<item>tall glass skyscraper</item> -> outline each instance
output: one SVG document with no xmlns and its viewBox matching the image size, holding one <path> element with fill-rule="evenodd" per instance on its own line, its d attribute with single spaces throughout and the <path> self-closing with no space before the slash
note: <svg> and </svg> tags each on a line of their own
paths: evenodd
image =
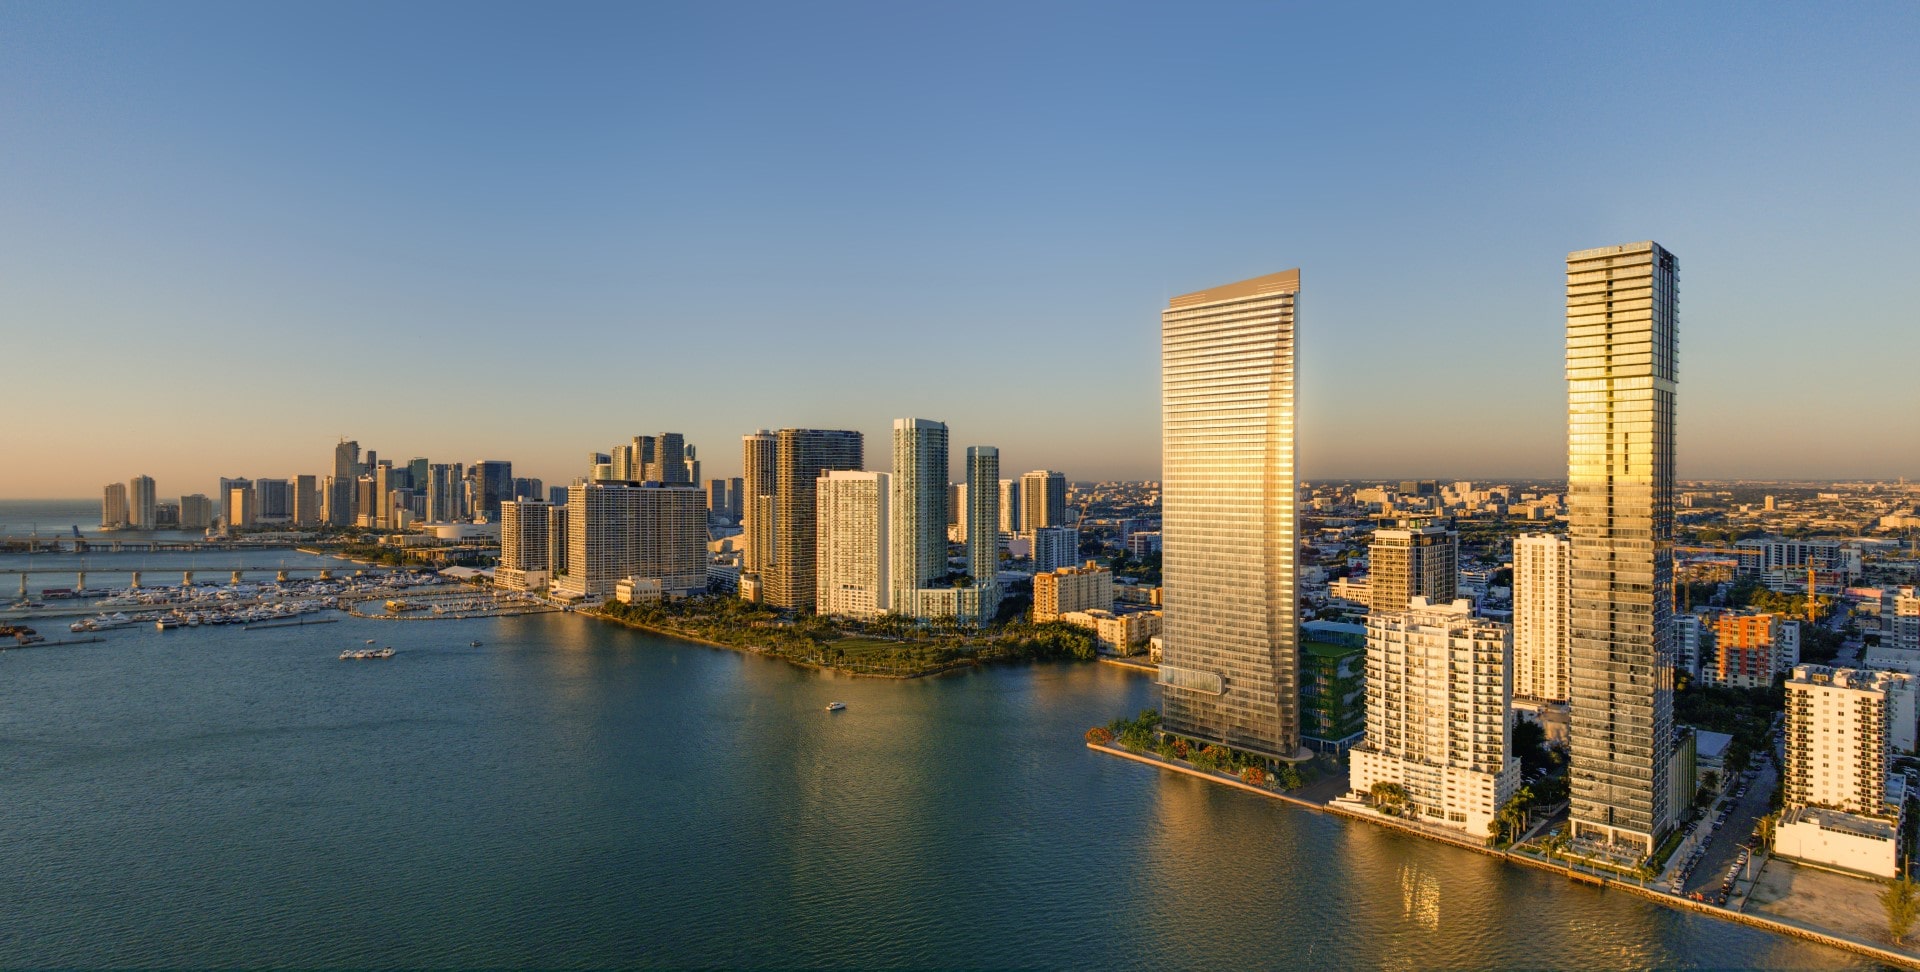
<svg viewBox="0 0 1920 972">
<path fill-rule="evenodd" d="M 1572 575 L 1570 600 L 1571 814 L 1575 835 L 1622 844 L 1650 854 L 1673 824 L 1668 765 L 1673 753 L 1671 629 L 1678 261 L 1655 242 L 1643 242 L 1574 252 L 1567 256 L 1567 374 L 1569 386 L 1569 507 Z"/>
<path fill-rule="evenodd" d="M 776 474 L 777 439 L 771 431 L 761 430 L 743 437 L 743 477 L 736 484 L 734 502 L 737 515 L 741 517 L 745 542 L 741 566 L 745 572 L 758 574 L 772 559 L 773 533 L 772 496 L 775 490 Z"/>
<path fill-rule="evenodd" d="M 798 429 L 783 429 L 776 433 L 774 494 L 772 501 L 771 562 L 762 566 L 765 602 L 776 607 L 808 611 L 814 610 L 816 594 L 816 482 L 823 472 L 834 470 L 859 470 L 864 464 L 863 436 L 855 431 Z"/>
<path fill-rule="evenodd" d="M 966 449 L 967 483 L 967 500 L 965 505 L 968 572 L 981 594 L 979 613 L 981 623 L 989 623 L 997 612 L 999 597 L 998 581 L 1000 522 L 999 502 L 1001 490 L 998 448 L 991 446 L 971 446 Z"/>
<path fill-rule="evenodd" d="M 889 530 L 891 602 L 897 610 L 910 610 L 914 592 L 947 575 L 947 512 L 949 461 L 949 429 L 942 422 L 916 418 L 895 419 L 892 426 L 891 525 Z"/>
<path fill-rule="evenodd" d="M 1298 616 L 1296 586 L 1295 309 L 1301 274 L 1294 269 L 1174 298 L 1163 314 L 1163 666 L 1163 730 L 1289 760 L 1299 753 L 1298 670 Z"/>
</svg>

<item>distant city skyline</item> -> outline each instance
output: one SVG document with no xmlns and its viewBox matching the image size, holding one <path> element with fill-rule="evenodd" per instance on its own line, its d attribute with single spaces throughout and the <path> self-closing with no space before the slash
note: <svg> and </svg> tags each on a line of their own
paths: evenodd
<svg viewBox="0 0 1920 972">
<path fill-rule="evenodd" d="M 1920 408 L 1920 385 L 1899 370 L 1920 352 L 1902 284 L 1914 263 L 1920 129 L 1886 107 L 1920 102 L 1920 6 L 1689 6 L 1629 17 L 1610 7 L 1401 10 L 1057 7 L 1013 12 L 820 8 L 584 7 L 533 30 L 504 8 L 415 6 L 381 12 L 377 30 L 354 8 L 12 4 L 0 10 L 0 92 L 8 144 L 0 156 L 0 337 L 11 398 L 0 498 L 79 498 L 144 472 L 165 497 L 212 490 L 218 477 L 325 474 L 327 449 L 342 434 L 396 458 L 501 459 L 552 484 L 571 481 L 586 451 L 665 427 L 700 445 L 706 476 L 740 475 L 733 442 L 759 427 L 850 429 L 882 442 L 892 415 L 939 415 L 962 441 L 999 445 L 1003 470 L 1057 468 L 1076 481 L 1159 477 L 1158 313 L 1174 294 L 1296 265 L 1315 281 L 1298 354 L 1300 477 L 1554 477 L 1565 465 L 1562 256 L 1593 241 L 1655 239 L 1686 256 L 1679 478 L 1920 478 L 1920 438 L 1897 432 Z M 1302 39 L 1284 59 L 1267 56 L 1279 36 Z"/>
</svg>

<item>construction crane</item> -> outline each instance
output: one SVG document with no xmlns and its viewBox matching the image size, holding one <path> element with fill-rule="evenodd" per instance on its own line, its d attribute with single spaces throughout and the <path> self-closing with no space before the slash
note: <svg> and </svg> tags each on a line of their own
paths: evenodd
<svg viewBox="0 0 1920 972">
<path fill-rule="evenodd" d="M 1807 574 L 1807 597 L 1806 601 L 1807 619 L 1810 627 L 1817 622 L 1816 569 L 1809 563 Z"/>
</svg>

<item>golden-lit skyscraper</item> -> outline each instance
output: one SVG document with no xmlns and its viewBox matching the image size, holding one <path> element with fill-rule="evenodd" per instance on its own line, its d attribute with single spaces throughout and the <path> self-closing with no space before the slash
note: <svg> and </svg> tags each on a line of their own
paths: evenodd
<svg viewBox="0 0 1920 972">
<path fill-rule="evenodd" d="M 864 464 L 863 436 L 857 431 L 797 429 L 783 429 L 775 433 L 775 473 L 772 505 L 771 561 L 761 566 L 766 603 L 780 608 L 813 611 L 817 594 L 816 563 L 817 480 L 822 473 L 834 470 L 860 470 Z"/>
<path fill-rule="evenodd" d="M 1571 815 L 1576 835 L 1635 846 L 1650 854 L 1674 822 L 1668 783 L 1673 750 L 1671 632 L 1678 261 L 1655 242 L 1643 242 L 1574 252 L 1567 256 L 1567 346 L 1570 538 L 1572 575 L 1570 600 Z"/>
<path fill-rule="evenodd" d="M 1297 268 L 1174 298 L 1163 314 L 1163 666 L 1163 728 L 1177 735 L 1292 759 L 1299 750 L 1296 563 L 1295 382 L 1295 304 L 1301 279 Z"/>
</svg>

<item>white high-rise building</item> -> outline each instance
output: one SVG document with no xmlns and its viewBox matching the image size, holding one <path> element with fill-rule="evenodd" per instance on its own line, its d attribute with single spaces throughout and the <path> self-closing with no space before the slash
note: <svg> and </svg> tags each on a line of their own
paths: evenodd
<svg viewBox="0 0 1920 972">
<path fill-rule="evenodd" d="M 1800 665 L 1786 684 L 1787 725 L 1782 795 L 1786 806 L 1817 806 L 1871 816 L 1887 816 L 1887 780 L 1897 736 L 1911 749 L 1914 736 L 1914 676 L 1901 673 Z"/>
<path fill-rule="evenodd" d="M 1905 585 L 1895 590 L 1890 598 L 1891 611 L 1882 621 L 1886 644 L 1894 648 L 1920 652 L 1920 588 Z"/>
<path fill-rule="evenodd" d="M 816 612 L 860 618 L 876 617 L 892 610 L 889 566 L 891 475 L 880 472 L 832 470 L 823 474 L 816 485 L 817 525 Z"/>
<path fill-rule="evenodd" d="M 914 591 L 931 585 L 946 576 L 948 472 L 949 456 L 948 429 L 942 422 L 904 417 L 893 422 L 889 543 L 890 553 L 889 579 L 894 607 L 906 613 Z"/>
<path fill-rule="evenodd" d="M 500 536 L 501 550 L 495 581 L 505 589 L 522 591 L 537 590 L 546 586 L 551 558 L 550 544 L 551 540 L 550 504 L 542 500 L 525 499 L 504 501 L 501 506 Z"/>
<path fill-rule="evenodd" d="M 1504 625 L 1472 617 L 1472 604 L 1465 600 L 1436 605 L 1416 596 L 1406 611 L 1371 613 L 1367 625 L 1366 740 L 1351 751 L 1351 787 L 1364 797 L 1376 783 L 1393 783 L 1404 789 L 1409 810 L 1420 819 L 1485 838 L 1499 808 L 1509 800 L 1520 784 L 1520 761 L 1511 755 L 1508 734 L 1511 693 L 1506 677 L 1512 652 L 1510 630 Z"/>
<path fill-rule="evenodd" d="M 155 528 L 155 508 L 156 504 L 155 481 L 150 477 L 141 474 L 128 482 L 128 525 L 134 530 L 151 530 Z"/>
<path fill-rule="evenodd" d="M 1674 750 L 1671 626 L 1677 347 L 1677 259 L 1656 243 L 1645 242 L 1572 252 L 1566 262 L 1569 478 L 1568 499 L 1572 568 L 1570 651 L 1571 830 L 1575 837 L 1607 841 L 1650 856 L 1674 825 L 1676 813 L 1669 778 Z"/>
<path fill-rule="evenodd" d="M 1786 686 L 1785 756 L 1781 782 L 1783 807 L 1775 832 L 1773 852 L 1780 856 L 1880 877 L 1893 877 L 1900 872 L 1903 797 L 1890 799 L 1888 780 L 1893 750 L 1913 745 L 1915 717 L 1915 677 L 1904 674 L 1804 665 L 1796 667 Z"/>
<path fill-rule="evenodd" d="M 1528 534 L 1516 537 L 1513 544 L 1513 625 L 1514 655 L 1512 689 L 1515 696 L 1536 701 L 1564 702 L 1569 698 L 1571 545 L 1564 535 Z"/>
<path fill-rule="evenodd" d="M 573 485 L 569 490 L 567 536 L 567 573 L 553 580 L 554 593 L 573 598 L 601 599 L 612 595 L 618 582 L 630 578 L 659 581 L 660 590 L 669 597 L 703 593 L 706 588 L 707 542 L 705 503 L 700 489 L 687 485 L 598 483 Z"/>
<path fill-rule="evenodd" d="M 1163 313 L 1163 655 L 1159 670 L 1165 731 L 1194 740 L 1216 742 L 1283 760 L 1300 755 L 1295 428 L 1295 304 L 1301 285 L 1297 269 L 1175 297 Z M 1022 507 L 1029 528 L 1046 525 L 1053 510 L 1037 508 L 1029 491 Z"/>
</svg>

